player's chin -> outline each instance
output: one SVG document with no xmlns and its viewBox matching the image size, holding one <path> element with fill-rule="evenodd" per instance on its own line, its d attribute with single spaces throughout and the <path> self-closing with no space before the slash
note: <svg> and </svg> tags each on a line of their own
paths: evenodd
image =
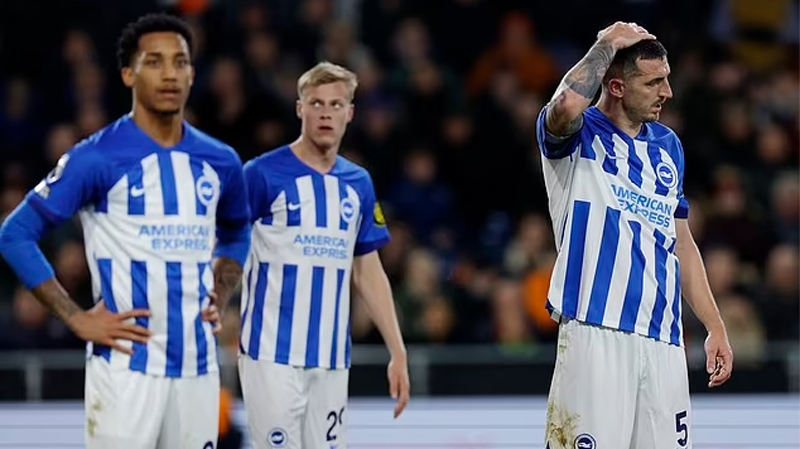
<svg viewBox="0 0 800 449">
<path fill-rule="evenodd" d="M 182 110 L 182 105 L 175 103 L 177 104 L 163 104 L 157 105 L 154 109 L 156 113 L 166 116 L 179 114 Z"/>
<path fill-rule="evenodd" d="M 659 120 L 660 116 L 660 110 L 658 111 L 645 114 L 642 121 L 645 122 L 654 122 Z"/>
<path fill-rule="evenodd" d="M 314 141 L 315 145 L 319 148 L 323 149 L 327 149 L 335 147 L 338 141 L 336 137 L 331 134 L 326 134 L 320 135 L 315 136 Z"/>
</svg>

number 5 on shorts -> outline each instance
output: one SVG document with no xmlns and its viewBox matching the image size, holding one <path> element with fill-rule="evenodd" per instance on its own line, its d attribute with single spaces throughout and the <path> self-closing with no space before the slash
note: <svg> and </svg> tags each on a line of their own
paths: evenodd
<svg viewBox="0 0 800 449">
<path fill-rule="evenodd" d="M 334 410 L 327 415 L 327 419 L 330 423 L 330 427 L 328 429 L 326 437 L 328 442 L 335 441 L 337 438 L 335 431 L 337 425 L 341 426 L 343 422 L 342 418 L 345 408 L 343 407 L 338 413 Z"/>
<path fill-rule="evenodd" d="M 677 439 L 677 443 L 682 447 L 686 447 L 688 442 L 688 427 L 684 421 L 687 416 L 687 411 L 682 411 L 676 414 L 676 433 L 682 435 Z"/>
</svg>

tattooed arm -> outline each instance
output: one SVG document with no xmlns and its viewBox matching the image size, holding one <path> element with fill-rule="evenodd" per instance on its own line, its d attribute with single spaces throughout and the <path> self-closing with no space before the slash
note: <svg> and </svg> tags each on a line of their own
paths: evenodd
<svg viewBox="0 0 800 449">
<path fill-rule="evenodd" d="M 140 326 L 126 322 L 132 318 L 150 316 L 149 310 L 131 310 L 120 313 L 113 313 L 105 308 L 105 300 L 100 300 L 94 308 L 87 312 L 74 302 L 56 278 L 52 267 L 45 258 L 37 243 L 44 235 L 56 226 L 58 222 L 48 220 L 46 216 L 33 206 L 29 197 L 7 218 L 0 229 L 0 253 L 18 276 L 22 282 L 49 311 L 65 322 L 70 329 L 81 339 L 112 347 L 117 350 L 130 354 L 131 350 L 130 345 L 122 344 L 121 339 L 144 343 L 151 334 L 148 330 Z"/>
<path fill-rule="evenodd" d="M 59 318 L 72 327 L 74 317 L 84 310 L 70 298 L 68 294 L 59 282 L 54 278 L 36 287 L 31 291 L 38 300 L 49 309 L 51 313 Z"/>
<path fill-rule="evenodd" d="M 617 50 L 630 46 L 644 39 L 655 38 L 640 26 L 618 22 L 598 33 L 598 39 L 585 56 L 572 68 L 565 75 L 555 93 L 547 110 L 546 125 L 547 132 L 556 137 L 565 137 L 575 134 L 581 127 L 583 123 L 583 112 L 590 106 L 602 83 L 603 78 L 613 59 Z"/>
</svg>

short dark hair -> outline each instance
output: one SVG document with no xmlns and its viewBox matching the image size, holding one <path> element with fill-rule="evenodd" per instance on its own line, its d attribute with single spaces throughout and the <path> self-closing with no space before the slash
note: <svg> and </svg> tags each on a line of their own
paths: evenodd
<svg viewBox="0 0 800 449">
<path fill-rule="evenodd" d="M 193 50 L 193 34 L 188 24 L 183 20 L 178 17 L 164 13 L 153 13 L 142 16 L 134 22 L 127 25 L 123 31 L 119 40 L 117 54 L 119 69 L 129 67 L 132 59 L 138 50 L 141 37 L 147 34 L 161 32 L 174 32 L 180 34 L 186 41 L 189 48 L 190 54 Z"/>
<path fill-rule="evenodd" d="M 667 50 L 658 40 L 652 39 L 647 39 L 639 42 L 629 47 L 617 51 L 604 77 L 603 82 L 605 84 L 613 78 L 625 78 L 636 74 L 638 70 L 637 63 L 638 59 L 647 60 L 663 59 L 667 57 Z"/>
</svg>

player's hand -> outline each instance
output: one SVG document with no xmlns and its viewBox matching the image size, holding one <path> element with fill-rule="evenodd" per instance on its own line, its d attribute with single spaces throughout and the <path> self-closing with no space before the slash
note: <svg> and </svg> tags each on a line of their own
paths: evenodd
<svg viewBox="0 0 800 449">
<path fill-rule="evenodd" d="M 710 375 L 708 387 L 711 388 L 719 386 L 725 383 L 730 377 L 732 373 L 733 363 L 733 353 L 725 331 L 720 331 L 710 332 L 705 341 L 705 348 L 707 359 L 707 371 Z"/>
<path fill-rule="evenodd" d="M 397 401 L 394 411 L 394 419 L 400 416 L 408 404 L 410 396 L 410 383 L 406 358 L 396 359 L 393 357 L 388 366 L 387 373 L 389 384 L 391 398 Z"/>
<path fill-rule="evenodd" d="M 643 40 L 650 39 L 657 39 L 654 35 L 650 34 L 646 29 L 634 23 L 617 22 L 612 25 L 600 31 L 597 36 L 598 41 L 605 41 L 611 44 L 614 49 L 618 50 L 629 47 Z"/>
<path fill-rule="evenodd" d="M 202 319 L 205 321 L 213 324 L 212 332 L 216 335 L 222 331 L 222 315 L 219 310 L 216 304 L 218 300 L 218 296 L 215 292 L 211 292 L 209 296 L 211 300 L 209 307 L 202 311 Z"/>
<path fill-rule="evenodd" d="M 133 354 L 133 350 L 122 345 L 116 340 L 127 340 L 145 344 L 152 333 L 144 327 L 130 323 L 129 320 L 141 317 L 150 317 L 150 311 L 141 309 L 132 310 L 117 314 L 110 312 L 106 307 L 104 301 L 100 301 L 89 311 L 75 314 L 69 321 L 70 327 L 81 339 L 110 347 L 118 351 L 131 355 Z"/>
</svg>

